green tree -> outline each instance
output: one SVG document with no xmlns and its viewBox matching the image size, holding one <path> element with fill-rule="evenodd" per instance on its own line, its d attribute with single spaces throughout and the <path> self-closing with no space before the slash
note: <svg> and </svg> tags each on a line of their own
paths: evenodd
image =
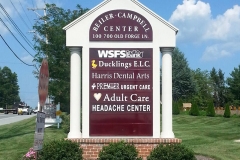
<svg viewBox="0 0 240 160">
<path fill-rule="evenodd" d="M 0 107 L 5 107 L 7 105 L 13 105 L 15 101 L 16 102 L 20 102 L 19 91 L 19 87 L 18 83 L 17 74 L 16 73 L 11 71 L 10 68 L 6 67 L 1 68 L 0 66 Z"/>
<path fill-rule="evenodd" d="M 193 76 L 195 84 L 196 84 L 196 93 L 193 97 L 193 99 L 199 107 L 203 108 L 206 107 L 209 100 L 212 100 L 212 87 L 211 82 L 209 78 L 209 72 L 207 71 L 200 71 L 202 70 L 198 68 L 198 69 L 192 71 Z"/>
<path fill-rule="evenodd" d="M 193 104 L 192 102 L 191 110 L 190 108 L 189 114 L 193 116 L 199 116 L 200 115 L 199 110 L 199 108 L 195 102 Z"/>
<path fill-rule="evenodd" d="M 214 105 L 212 101 L 210 101 L 209 100 L 207 109 L 206 114 L 207 116 L 214 117 L 215 116 L 215 112 Z"/>
<path fill-rule="evenodd" d="M 226 118 L 230 118 L 230 116 L 231 114 L 229 105 L 226 104 L 225 107 L 224 115 L 222 115 Z"/>
<path fill-rule="evenodd" d="M 85 9 L 78 5 L 77 4 L 77 9 L 72 11 L 70 10 L 65 10 L 56 6 L 55 4 L 47 4 L 46 7 L 47 12 L 47 16 L 41 18 L 45 21 L 37 21 L 33 28 L 34 28 L 39 36 L 46 38 L 47 36 L 48 43 L 45 42 L 36 37 L 33 39 L 36 41 L 35 48 L 38 52 L 36 55 L 34 60 L 40 64 L 41 64 L 43 58 L 46 57 L 48 58 L 49 70 L 50 79 L 49 82 L 49 96 L 53 99 L 55 103 L 61 102 L 61 109 L 64 111 L 69 111 L 70 97 L 70 52 L 66 45 L 66 35 L 62 28 L 85 13 L 89 9 Z M 37 78 L 38 74 L 39 73 L 35 72 Z M 46 21 L 46 23 L 43 22 Z"/>
<path fill-rule="evenodd" d="M 173 115 L 177 115 L 180 114 L 180 110 L 178 101 L 173 101 L 172 108 L 172 113 Z"/>
<path fill-rule="evenodd" d="M 219 80 L 218 88 L 219 100 L 219 106 L 222 107 L 223 107 L 226 102 L 226 91 L 227 93 L 226 88 L 226 87 L 225 83 L 226 84 L 224 76 L 224 74 L 220 68 L 218 72 Z"/>
<path fill-rule="evenodd" d="M 210 76 L 211 82 L 213 89 L 213 97 L 215 106 L 217 106 L 218 108 L 219 104 L 219 96 L 218 91 L 219 77 L 218 77 L 216 69 L 215 70 L 214 66 L 210 72 Z"/>
<path fill-rule="evenodd" d="M 221 106 L 222 107 L 224 106 L 225 100 L 226 99 L 225 96 L 226 89 L 225 88 L 225 83 L 224 74 L 220 68 L 218 71 L 218 73 L 215 68 L 211 68 L 213 69 L 210 72 L 210 77 L 213 90 L 213 94 L 214 106 L 217 107 Z"/>
<path fill-rule="evenodd" d="M 173 79 L 172 77 L 173 91 L 173 100 L 175 101 L 181 99 L 186 99 L 184 100 L 191 98 L 192 96 L 195 92 L 196 91 L 195 88 L 196 87 L 191 73 L 191 69 L 190 69 L 187 61 L 182 52 L 177 48 L 175 48 L 172 55 L 172 73 Z"/>
<path fill-rule="evenodd" d="M 228 92 L 229 99 L 231 99 L 233 104 L 239 106 L 240 104 L 240 65 L 236 68 L 234 68 L 234 69 L 230 74 L 231 77 L 227 78 Z"/>
</svg>

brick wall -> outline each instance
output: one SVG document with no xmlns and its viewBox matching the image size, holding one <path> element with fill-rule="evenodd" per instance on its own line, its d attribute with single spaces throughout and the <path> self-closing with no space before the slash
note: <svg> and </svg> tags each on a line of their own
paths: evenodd
<svg viewBox="0 0 240 160">
<path fill-rule="evenodd" d="M 176 138 L 169 139 L 155 138 L 110 138 L 83 138 L 79 139 L 68 139 L 78 143 L 83 150 L 83 154 L 84 160 L 95 160 L 98 158 L 98 154 L 102 148 L 102 147 L 107 145 L 112 142 L 116 142 L 123 141 L 129 143 L 134 144 L 137 149 L 139 153 L 139 156 L 141 156 L 145 159 L 150 154 L 151 150 L 159 144 L 166 144 L 181 143 L 181 140 Z"/>
</svg>

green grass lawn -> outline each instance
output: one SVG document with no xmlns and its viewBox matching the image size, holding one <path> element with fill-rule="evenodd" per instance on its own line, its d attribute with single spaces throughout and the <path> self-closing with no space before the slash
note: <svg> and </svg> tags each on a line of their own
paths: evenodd
<svg viewBox="0 0 240 160">
<path fill-rule="evenodd" d="M 193 149 L 195 153 L 210 156 L 216 159 L 227 160 L 240 160 L 240 144 L 233 141 L 239 139 L 240 139 L 240 118 L 233 118 L 213 117 L 200 116 L 196 117 L 187 115 L 181 115 L 173 115 L 173 130 L 176 138 L 182 139 L 183 143 L 188 147 Z M 23 155 L 27 152 L 29 148 L 33 146 L 33 142 L 35 126 L 35 117 L 29 119 L 7 125 L 0 126 L 0 160 L 20 160 Z M 57 127 L 51 127 L 45 129 L 44 142 L 46 142 L 55 139 L 59 139 L 64 138 L 67 136 L 62 129 L 57 129 Z"/>
<path fill-rule="evenodd" d="M 29 150 L 29 148 L 33 147 L 34 138 L 35 126 L 36 125 L 35 121 L 35 117 L 28 119 L 18 122 L 6 125 L 0 126 L 0 160 L 21 160 L 22 156 Z M 63 129 L 57 129 L 57 127 L 50 127 L 52 128 L 47 128 L 45 129 L 44 138 L 44 142 L 46 142 L 54 139 L 58 139 L 65 138 L 66 136 L 62 130 Z"/>
<path fill-rule="evenodd" d="M 176 138 L 182 139 L 182 143 L 193 149 L 195 153 L 199 153 L 199 154 L 211 156 L 215 159 L 228 160 L 240 160 L 240 144 L 233 141 L 239 139 L 240 139 L 240 118 L 234 118 L 212 117 L 200 116 L 194 117 L 196 116 L 182 115 L 173 115 L 173 130 Z"/>
</svg>

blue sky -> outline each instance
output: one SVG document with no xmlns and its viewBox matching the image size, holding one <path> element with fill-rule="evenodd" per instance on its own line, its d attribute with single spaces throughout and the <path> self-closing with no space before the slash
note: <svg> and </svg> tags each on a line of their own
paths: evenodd
<svg viewBox="0 0 240 160">
<path fill-rule="evenodd" d="M 240 0 L 203 0 L 199 1 L 195 0 L 138 0 L 143 4 L 179 29 L 179 32 L 177 36 L 177 46 L 185 55 L 191 69 L 211 70 L 214 66 L 217 70 L 220 69 L 225 73 L 225 78 L 229 77 L 229 73 L 233 71 L 234 67 L 238 67 L 240 64 Z M 30 66 L 25 65 L 17 59 L 5 44 L 1 38 L 0 41 L 0 67 L 8 66 L 13 72 L 17 73 L 20 89 L 20 98 L 32 107 L 36 107 L 38 100 L 38 80 L 34 77 L 33 73 L 34 68 Z M 27 8 L 44 7 L 44 0 L 0 0 L 0 2 L 22 32 L 33 45 L 33 33 L 30 33 L 32 26 L 38 17 L 34 12 L 27 9 Z M 29 54 L 35 55 L 35 52 L 30 47 L 10 24 L 1 8 L 0 9 L 0 18 L 7 24 L 10 29 L 27 50 L 24 50 L 20 45 L 3 25 L 0 21 L 0 33 L 8 44 L 21 60 L 28 64 L 32 64 L 32 58 Z M 75 9 L 77 4 L 79 4 L 84 8 L 92 8 L 104 0 L 45 0 L 46 3 L 54 3 L 65 9 Z M 43 15 L 43 11 L 38 11 L 38 14 Z"/>
</svg>

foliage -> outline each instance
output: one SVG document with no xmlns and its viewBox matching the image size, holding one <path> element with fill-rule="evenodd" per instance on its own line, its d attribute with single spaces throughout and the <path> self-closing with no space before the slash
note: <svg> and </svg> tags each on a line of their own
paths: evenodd
<svg viewBox="0 0 240 160">
<path fill-rule="evenodd" d="M 177 102 L 178 106 L 180 110 L 183 110 L 183 102 L 185 101 L 189 101 L 187 99 L 183 100 L 184 99 L 179 99 Z"/>
<path fill-rule="evenodd" d="M 77 18 L 85 13 L 88 9 L 81 8 L 81 6 L 77 4 L 77 10 L 69 11 L 71 10 L 65 10 L 56 6 L 55 4 L 46 4 L 47 15 L 41 19 L 45 21 L 38 21 L 33 27 L 39 36 L 46 38 L 47 37 L 48 43 L 42 40 L 37 37 L 34 38 L 35 43 L 36 41 L 35 48 L 38 52 L 36 55 L 34 60 L 40 65 L 44 57 L 48 56 L 49 72 L 50 77 L 49 86 L 49 94 L 55 103 L 61 102 L 61 110 L 65 112 L 69 112 L 70 96 L 70 53 L 69 48 L 66 47 L 66 36 L 65 32 L 63 32 L 62 28 Z M 38 72 L 35 72 L 36 77 L 38 76 Z"/>
<path fill-rule="evenodd" d="M 23 160 L 34 160 L 36 157 L 36 152 L 32 149 L 34 148 L 30 148 L 28 152 L 23 156 Z"/>
<path fill-rule="evenodd" d="M 61 126 L 63 129 L 64 133 L 69 133 L 70 131 L 70 114 L 63 114 L 61 115 L 62 121 Z"/>
<path fill-rule="evenodd" d="M 44 144 L 43 148 L 39 153 L 39 160 L 70 160 L 68 159 L 75 160 L 82 160 L 83 158 L 82 156 L 83 152 L 78 143 L 77 142 L 73 142 L 69 140 L 66 140 L 62 139 L 60 140 L 56 140 L 50 141 L 45 144 Z"/>
<path fill-rule="evenodd" d="M 234 69 L 230 74 L 231 77 L 227 78 L 227 83 L 229 87 L 228 88 L 228 99 L 230 99 L 233 104 L 233 105 L 240 106 L 240 91 L 239 93 L 240 89 L 240 66 L 239 64 L 238 68 L 234 68 Z"/>
<path fill-rule="evenodd" d="M 99 156 L 98 160 L 140 160 L 143 158 L 138 157 L 138 152 L 134 145 L 126 143 L 122 141 L 120 142 L 114 143 L 110 143 L 108 146 L 104 146 L 100 152 L 99 151 Z"/>
<path fill-rule="evenodd" d="M 192 69 L 193 79 L 194 77 L 194 82 L 196 85 L 196 92 L 194 96 L 193 95 L 193 99 L 200 108 L 205 108 L 207 105 L 208 101 L 212 99 L 212 91 L 211 82 L 209 78 L 209 75 L 208 71 L 201 71 L 201 69 L 197 68 L 199 69 L 193 70 Z"/>
<path fill-rule="evenodd" d="M 219 91 L 218 95 L 219 93 L 219 106 L 222 107 L 223 107 L 226 102 L 226 94 L 225 96 L 226 92 L 226 85 L 225 87 L 226 82 L 224 76 L 224 72 L 223 74 L 221 69 L 220 68 L 218 72 L 219 80 L 218 91 L 219 89 L 218 93 Z"/>
<path fill-rule="evenodd" d="M 16 102 L 20 102 L 19 92 L 19 88 L 17 75 L 14 71 L 12 74 L 12 71 L 7 67 L 0 68 L 0 106 L 1 107 L 5 108 L 6 105 L 13 105 L 15 101 Z"/>
<path fill-rule="evenodd" d="M 207 116 L 214 117 L 215 115 L 215 111 L 213 102 L 210 101 L 208 104 L 208 105 L 206 113 Z"/>
<path fill-rule="evenodd" d="M 189 114 L 193 116 L 199 116 L 200 115 L 199 110 L 199 109 L 196 103 L 194 103 L 196 102 L 192 103 L 191 110 L 190 108 Z"/>
<path fill-rule="evenodd" d="M 173 79 L 172 77 L 173 93 L 173 100 L 175 101 L 179 99 L 186 99 L 192 96 L 193 93 L 195 93 L 195 87 L 196 87 L 192 77 L 191 70 L 188 65 L 188 63 L 185 57 L 184 58 L 184 53 L 183 53 L 177 48 L 175 48 L 172 55 L 172 73 Z"/>
<path fill-rule="evenodd" d="M 225 105 L 225 109 L 223 117 L 224 116 L 226 118 L 230 118 L 231 114 L 229 105 Z"/>
<path fill-rule="evenodd" d="M 220 68 L 218 72 L 217 72 L 215 68 L 212 68 L 211 72 L 210 70 L 210 79 L 212 83 L 213 93 L 214 106 L 217 107 L 223 107 L 224 104 L 226 99 L 224 94 L 226 90 L 225 87 L 225 85 L 224 74 Z"/>
<path fill-rule="evenodd" d="M 172 113 L 173 115 L 177 115 L 180 114 L 179 103 L 177 102 L 173 102 L 172 109 Z"/>
<path fill-rule="evenodd" d="M 160 160 L 158 159 L 165 160 L 195 160 L 194 152 L 190 149 L 189 149 L 185 146 L 181 144 L 177 144 L 165 145 L 160 144 L 152 150 L 150 154 L 147 158 L 147 160 Z"/>
</svg>

